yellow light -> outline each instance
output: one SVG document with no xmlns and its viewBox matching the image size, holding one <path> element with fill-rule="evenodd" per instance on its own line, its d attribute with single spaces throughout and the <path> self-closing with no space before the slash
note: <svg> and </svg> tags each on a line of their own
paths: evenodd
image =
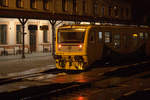
<svg viewBox="0 0 150 100">
<path fill-rule="evenodd" d="M 139 35 L 135 33 L 134 32 L 133 36 L 136 37 Z"/>
</svg>

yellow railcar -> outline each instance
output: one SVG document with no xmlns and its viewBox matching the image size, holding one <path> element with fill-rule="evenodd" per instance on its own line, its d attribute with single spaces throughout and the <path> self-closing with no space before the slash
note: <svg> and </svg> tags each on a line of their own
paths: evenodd
<svg viewBox="0 0 150 100">
<path fill-rule="evenodd" d="M 149 27 L 126 26 L 108 25 L 65 25 L 58 28 L 56 34 L 56 50 L 55 54 L 56 62 L 56 66 L 58 69 L 75 70 L 83 70 L 93 63 L 98 60 L 101 60 L 110 56 L 112 56 L 112 54 L 117 55 L 124 57 L 127 55 L 136 54 L 150 55 L 150 37 L 150 32 Z"/>
</svg>

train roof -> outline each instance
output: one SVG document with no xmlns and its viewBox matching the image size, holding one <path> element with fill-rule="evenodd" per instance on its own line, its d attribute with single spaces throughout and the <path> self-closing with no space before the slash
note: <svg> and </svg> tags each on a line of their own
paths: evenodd
<svg viewBox="0 0 150 100">
<path fill-rule="evenodd" d="M 78 27 L 82 28 L 95 27 L 106 27 L 119 28 L 137 28 L 146 29 L 150 29 L 150 27 L 149 26 L 139 25 L 141 26 L 135 25 L 129 25 L 115 24 L 102 24 L 98 25 L 88 24 L 74 24 L 70 25 L 63 25 L 59 27 L 60 29 L 69 28 L 78 28 Z"/>
</svg>

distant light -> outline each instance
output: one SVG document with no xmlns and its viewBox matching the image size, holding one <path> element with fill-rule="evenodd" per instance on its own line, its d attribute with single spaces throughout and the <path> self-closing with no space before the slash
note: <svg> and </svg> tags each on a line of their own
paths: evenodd
<svg viewBox="0 0 150 100">
<path fill-rule="evenodd" d="M 80 29 L 74 29 L 77 31 L 85 31 L 85 29 L 84 29 L 78 28 Z"/>
<path fill-rule="evenodd" d="M 89 25 L 91 23 L 89 22 L 82 22 L 79 24 L 85 24 Z"/>
<path fill-rule="evenodd" d="M 137 37 L 139 35 L 135 33 L 134 32 L 133 37 Z"/>
<path fill-rule="evenodd" d="M 84 100 L 86 99 L 82 96 L 80 96 L 79 95 L 78 100 Z"/>
</svg>

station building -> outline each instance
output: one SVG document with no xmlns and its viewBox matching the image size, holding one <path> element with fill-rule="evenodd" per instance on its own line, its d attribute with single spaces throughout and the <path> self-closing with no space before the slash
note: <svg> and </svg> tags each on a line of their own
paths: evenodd
<svg viewBox="0 0 150 100">
<path fill-rule="evenodd" d="M 29 20 L 28 20 L 25 26 L 25 53 L 40 52 L 51 52 L 52 48 L 52 35 L 51 26 L 49 22 L 50 21 L 44 20 L 37 20 L 31 19 Z M 17 54 L 21 54 L 22 48 L 23 37 L 22 30 L 22 26 L 19 21 L 18 19 L 12 18 L 0 18 L 0 55 L 5 55 L 12 54 L 16 55 Z M 67 21 L 65 22 L 61 22 L 59 21 L 55 24 L 59 23 L 58 24 L 56 27 L 56 28 L 63 24 L 74 23 L 72 22 Z"/>
<path fill-rule="evenodd" d="M 51 27 L 52 27 L 49 21 L 52 18 L 58 22 L 56 24 L 61 22 L 62 21 L 64 22 L 60 24 L 57 27 L 62 24 L 67 23 L 73 23 L 78 19 L 82 17 L 85 18 L 104 18 L 113 19 L 126 20 L 130 20 L 131 18 L 131 5 L 127 2 L 123 2 L 119 0 L 0 0 L 0 13 L 1 11 L 0 16 L 5 17 L 9 17 L 7 18 L 0 18 L 0 55 L 11 54 L 17 54 L 21 53 L 22 47 L 22 26 L 18 19 L 19 18 L 23 18 L 27 17 L 29 19 L 25 25 L 25 53 L 38 52 L 47 52 L 51 51 L 52 39 L 52 32 Z M 73 17 L 67 17 L 66 15 L 70 16 L 74 16 L 75 14 L 75 18 Z M 49 15 L 58 15 L 53 18 L 54 17 Z M 40 19 L 41 20 L 36 20 L 36 19 Z M 99 23 L 101 23 L 100 20 Z"/>
</svg>

